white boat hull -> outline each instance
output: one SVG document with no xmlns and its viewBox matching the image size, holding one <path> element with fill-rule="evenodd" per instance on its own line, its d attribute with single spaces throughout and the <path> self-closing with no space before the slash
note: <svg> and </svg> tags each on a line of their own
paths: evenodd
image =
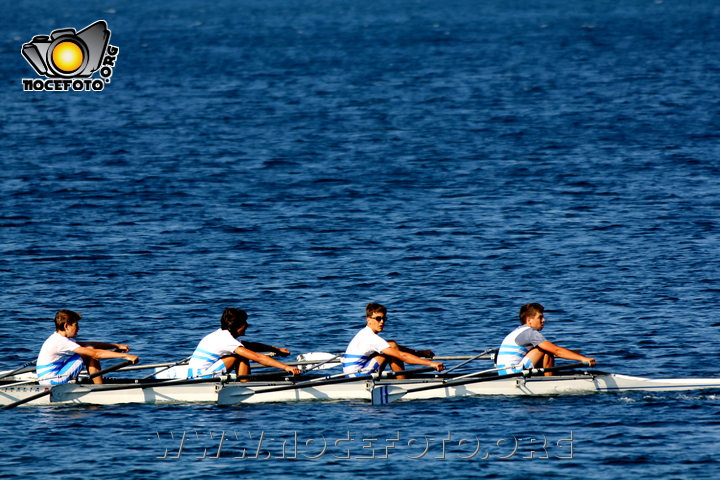
<svg viewBox="0 0 720 480">
<path fill-rule="evenodd" d="M 160 387 L 102 391 L 95 389 L 89 385 L 66 384 L 61 386 L 62 400 L 58 400 L 57 396 L 49 395 L 30 401 L 24 405 L 77 404 L 112 405 L 130 403 L 162 404 L 169 403 L 214 403 L 217 399 L 217 384 L 210 384 L 183 385 Z M 49 387 L 43 386 L 35 387 L 13 387 L 8 389 L 0 387 L 0 406 L 9 404 L 29 397 L 40 392 L 47 391 Z"/>
<path fill-rule="evenodd" d="M 434 378 L 402 380 L 361 381 L 301 388 L 269 393 L 255 393 L 266 389 L 290 384 L 284 382 L 212 383 L 161 386 L 104 391 L 92 385 L 65 384 L 51 395 L 30 401 L 27 405 L 72 404 L 85 404 L 108 405 L 131 403 L 161 404 L 166 403 L 217 403 L 222 406 L 244 403 L 311 401 L 346 401 L 351 400 L 370 401 L 373 389 L 381 389 L 387 396 L 420 387 L 435 386 L 439 388 L 415 392 L 411 391 L 403 396 L 403 400 L 442 398 L 482 395 L 558 395 L 634 391 L 677 391 L 714 388 L 720 389 L 720 378 L 690 379 L 653 379 L 615 374 L 598 373 L 555 376 L 551 377 L 505 378 L 463 385 L 442 387 L 442 382 Z M 0 405 L 6 405 L 47 390 L 46 386 L 25 385 L 14 387 L 0 387 Z"/>
<path fill-rule="evenodd" d="M 376 392 L 376 396 L 387 400 L 378 403 L 390 403 L 387 398 L 406 392 L 402 397 L 403 400 L 443 398 L 466 396 L 499 395 L 513 396 L 574 395 L 608 392 L 651 391 L 682 391 L 698 389 L 720 388 L 720 379 L 652 379 L 615 374 L 579 375 L 564 376 L 498 379 L 493 381 L 468 384 L 413 392 L 413 388 L 427 386 L 423 385 L 400 386 L 396 385 L 377 385 L 381 392 Z"/>
<path fill-rule="evenodd" d="M 556 395 L 583 394 L 640 390 L 645 391 L 669 391 L 720 388 L 720 379 L 652 379 L 615 374 L 605 374 L 589 375 L 579 374 L 564 376 L 498 379 L 491 381 L 455 386 L 441 387 L 442 382 L 435 380 L 410 380 L 348 383 L 266 393 L 247 396 L 247 389 L 262 390 L 263 387 L 247 387 L 241 384 L 227 384 L 220 391 L 218 397 L 218 405 L 231 405 L 239 403 L 282 402 L 305 400 L 370 400 L 374 389 L 383 389 L 390 394 L 408 391 L 416 387 L 439 386 L 433 389 L 407 393 L 402 399 L 406 400 L 488 395 Z"/>
</svg>

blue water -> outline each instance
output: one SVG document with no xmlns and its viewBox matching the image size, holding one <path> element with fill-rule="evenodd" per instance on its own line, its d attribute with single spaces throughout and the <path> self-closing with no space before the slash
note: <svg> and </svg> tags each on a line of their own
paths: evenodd
<svg viewBox="0 0 720 480">
<path fill-rule="evenodd" d="M 649 376 L 717 376 L 719 328 L 720 166 L 720 6 L 711 0 L 445 1 L 297 1 L 55 2 L 33 0 L 3 5 L 0 27 L 0 287 L 0 369 L 14 368 L 34 358 L 60 307 L 83 313 L 81 338 L 129 343 L 144 363 L 180 360 L 217 324 L 223 308 L 234 305 L 250 312 L 248 339 L 289 347 L 293 353 L 342 350 L 363 321 L 365 304 L 375 300 L 390 307 L 385 336 L 444 355 L 477 353 L 495 345 L 515 326 L 518 306 L 535 301 L 547 306 L 545 334 L 551 341 L 592 354 L 604 371 Z M 253 405 L 220 409 L 213 405 L 19 408 L 0 414 L 0 477 L 107 478 L 371 478 L 526 478 L 530 475 L 594 479 L 717 478 L 720 399 L 717 391 L 541 398 L 473 398 L 395 403 L 381 408 L 358 402 Z M 82 28 L 106 19 L 119 53 L 110 84 L 101 92 L 23 92 L 21 79 L 37 77 L 20 53 L 23 42 L 58 28 Z M 196 459 L 216 455 L 223 431 L 226 437 L 219 459 Z M 297 438 L 298 459 L 287 459 Z"/>
</svg>

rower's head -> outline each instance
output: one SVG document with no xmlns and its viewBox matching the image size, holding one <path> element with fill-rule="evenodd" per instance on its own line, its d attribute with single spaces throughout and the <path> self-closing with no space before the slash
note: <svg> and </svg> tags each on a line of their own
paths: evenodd
<svg viewBox="0 0 720 480">
<path fill-rule="evenodd" d="M 221 329 L 229 331 L 235 337 L 243 335 L 249 324 L 247 323 L 248 315 L 244 310 L 233 308 L 226 308 L 223 313 L 221 319 Z"/>
<path fill-rule="evenodd" d="M 541 330 L 545 323 L 544 312 L 544 307 L 538 303 L 531 303 L 521 306 L 519 316 L 521 326 L 522 325 L 526 325 L 537 330 Z"/>
<path fill-rule="evenodd" d="M 376 303 L 369 303 L 366 308 L 366 316 L 367 326 L 370 327 L 373 332 L 377 333 L 383 330 L 385 323 L 387 319 L 387 311 L 386 307 L 380 304 Z"/>
<path fill-rule="evenodd" d="M 55 324 L 56 332 L 61 332 L 72 338 L 76 336 L 79 329 L 78 321 L 82 318 L 81 314 L 67 309 L 64 309 L 57 312 L 54 320 Z"/>
</svg>

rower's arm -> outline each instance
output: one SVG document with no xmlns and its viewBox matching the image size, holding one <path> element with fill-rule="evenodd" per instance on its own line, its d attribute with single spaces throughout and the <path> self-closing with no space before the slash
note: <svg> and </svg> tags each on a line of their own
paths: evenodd
<svg viewBox="0 0 720 480">
<path fill-rule="evenodd" d="M 97 349 L 92 347 L 80 346 L 73 351 L 80 355 L 90 357 L 99 360 L 103 359 L 120 358 L 131 361 L 134 365 L 139 359 L 137 356 L 125 353 L 115 352 L 103 349 Z"/>
<path fill-rule="evenodd" d="M 99 349 L 108 350 L 116 349 L 121 352 L 127 352 L 130 350 L 129 345 L 125 344 L 116 344 L 101 342 L 89 342 L 85 341 L 83 342 L 77 341 L 78 344 L 84 347 L 90 347 L 95 349 Z"/>
<path fill-rule="evenodd" d="M 555 357 L 564 358 L 570 360 L 574 360 L 584 362 L 589 362 L 591 366 L 595 366 L 596 362 L 594 358 L 586 357 L 575 352 L 556 345 L 548 341 L 546 341 L 539 344 L 538 348 L 555 356 Z"/>
<path fill-rule="evenodd" d="M 439 362 L 433 362 L 419 357 L 411 353 L 403 351 L 400 349 L 392 347 L 388 347 L 380 352 L 385 355 L 390 356 L 397 358 L 406 363 L 413 364 L 430 366 L 434 368 L 438 371 L 444 370 L 444 365 Z"/>
<path fill-rule="evenodd" d="M 414 355 L 420 357 L 425 357 L 432 358 L 435 356 L 433 351 L 429 349 L 423 350 L 417 350 L 407 347 L 398 345 L 398 348 L 400 351 Z"/>
<path fill-rule="evenodd" d="M 242 343 L 244 347 L 255 352 L 266 351 L 272 352 L 278 355 L 283 356 L 287 356 L 290 354 L 290 350 L 265 344 L 258 342 L 253 342 L 242 340 Z"/>
<path fill-rule="evenodd" d="M 263 354 L 255 352 L 245 347 L 237 347 L 234 351 L 234 353 L 263 365 L 273 367 L 284 370 L 294 375 L 298 375 L 301 373 L 298 368 L 289 366 Z"/>
</svg>

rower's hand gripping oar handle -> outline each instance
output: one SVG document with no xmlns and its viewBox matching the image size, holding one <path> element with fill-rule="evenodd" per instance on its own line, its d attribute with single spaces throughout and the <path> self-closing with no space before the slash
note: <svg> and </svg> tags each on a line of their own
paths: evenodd
<svg viewBox="0 0 720 480">
<path fill-rule="evenodd" d="M 53 387 L 47 388 L 47 390 L 18 401 L 9 404 L 2 407 L 3 410 L 11 409 L 17 406 L 30 402 L 34 400 L 51 394 Z M 94 373 L 89 376 L 91 379 L 117 370 L 133 363 L 133 361 L 129 360 L 124 361 L 112 366 Z"/>
</svg>

